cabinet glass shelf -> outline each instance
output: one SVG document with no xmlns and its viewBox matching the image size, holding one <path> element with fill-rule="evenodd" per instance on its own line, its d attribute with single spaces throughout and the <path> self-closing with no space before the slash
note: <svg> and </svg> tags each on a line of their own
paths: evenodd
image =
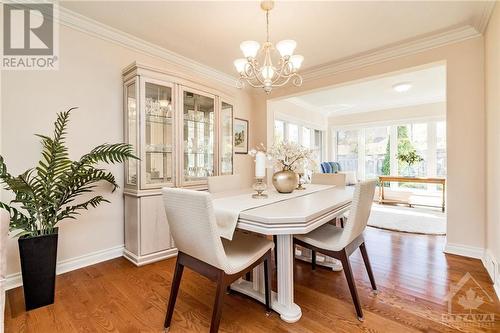
<svg viewBox="0 0 500 333">
<path fill-rule="evenodd" d="M 171 116 L 173 115 L 171 103 L 172 97 L 172 88 L 151 82 L 145 82 L 145 147 L 146 145 L 144 160 L 146 177 L 145 181 L 146 185 L 151 184 L 168 183 L 172 181 L 173 171 L 172 144 L 173 142 L 173 124 Z"/>
<path fill-rule="evenodd" d="M 184 179 L 186 183 L 193 182 L 205 181 L 207 177 L 215 174 L 215 163 L 214 159 L 215 149 L 215 96 L 183 90 L 183 119 L 184 127 L 183 131 L 184 137 Z"/>
</svg>

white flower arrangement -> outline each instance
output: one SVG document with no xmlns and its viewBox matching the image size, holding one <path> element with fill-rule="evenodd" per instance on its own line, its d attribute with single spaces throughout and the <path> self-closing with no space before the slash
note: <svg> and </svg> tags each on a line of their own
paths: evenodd
<svg viewBox="0 0 500 333">
<path fill-rule="evenodd" d="M 291 142 L 283 141 L 272 146 L 267 155 L 273 159 L 275 168 L 284 171 L 290 170 L 291 171 L 298 172 L 302 171 L 309 166 L 313 168 L 315 164 L 313 157 L 313 151 L 299 144 Z"/>
</svg>

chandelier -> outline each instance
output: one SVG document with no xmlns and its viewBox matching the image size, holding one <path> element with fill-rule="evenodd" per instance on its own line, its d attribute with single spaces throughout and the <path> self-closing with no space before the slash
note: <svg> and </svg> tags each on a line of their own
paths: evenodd
<svg viewBox="0 0 500 333">
<path fill-rule="evenodd" d="M 241 58 L 234 61 L 236 69 L 240 75 L 238 82 L 238 87 L 242 88 L 246 82 L 251 86 L 255 88 L 263 88 L 268 95 L 274 87 L 278 87 L 286 85 L 290 81 L 296 86 L 302 85 L 302 78 L 297 72 L 300 68 L 304 58 L 303 56 L 293 54 L 297 44 L 294 40 L 283 40 L 277 43 L 276 47 L 270 42 L 269 33 L 269 12 L 274 6 L 274 1 L 261 1 L 261 7 L 266 13 L 266 31 L 267 39 L 261 48 L 259 43 L 255 41 L 245 41 L 240 44 L 240 48 L 245 58 Z M 274 57 L 276 65 L 273 64 Z"/>
</svg>

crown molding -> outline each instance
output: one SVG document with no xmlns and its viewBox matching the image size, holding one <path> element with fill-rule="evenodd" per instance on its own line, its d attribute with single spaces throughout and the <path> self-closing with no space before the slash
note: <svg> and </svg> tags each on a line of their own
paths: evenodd
<svg viewBox="0 0 500 333">
<path fill-rule="evenodd" d="M 396 58 L 413 54 L 450 44 L 481 36 L 481 33 L 475 28 L 469 25 L 467 25 L 429 36 L 398 44 L 393 46 L 380 49 L 372 52 L 346 58 L 345 59 L 314 67 L 303 71 L 302 75 L 305 80 L 319 79 L 350 70 L 364 67 Z"/>
<path fill-rule="evenodd" d="M 164 60 L 177 66 L 184 70 L 192 71 L 196 75 L 236 88 L 237 79 L 227 74 L 208 66 L 176 53 L 122 31 L 101 23 L 85 16 L 60 6 L 59 7 L 59 23 L 68 27 L 98 38 L 111 42 L 138 52 Z"/>
<path fill-rule="evenodd" d="M 481 17 L 472 25 L 463 26 L 409 41 L 352 56 L 336 61 L 316 66 L 302 71 L 302 77 L 306 80 L 318 79 L 354 69 L 364 67 L 392 59 L 417 53 L 454 43 L 481 36 L 484 32 L 495 7 L 496 1 L 485 1 L 485 6 Z M 74 29 L 104 40 L 109 41 L 141 53 L 161 59 L 208 79 L 214 80 L 229 86 L 235 87 L 237 83 L 237 78 L 174 52 L 92 19 L 63 7 L 59 6 L 59 23 Z M 5 0 L 11 3 L 21 3 L 29 2 L 33 0 Z M 39 0 L 42 2 L 47 0 Z"/>
<path fill-rule="evenodd" d="M 494 9 L 497 1 L 487 1 L 486 0 L 484 9 L 482 14 L 480 18 L 475 22 L 474 27 L 482 34 L 484 34 Z"/>
</svg>

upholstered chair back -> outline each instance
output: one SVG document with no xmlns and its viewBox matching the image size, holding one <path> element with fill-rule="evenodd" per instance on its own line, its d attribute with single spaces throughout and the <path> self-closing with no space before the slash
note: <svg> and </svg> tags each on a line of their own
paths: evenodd
<svg viewBox="0 0 500 333">
<path fill-rule="evenodd" d="M 162 190 L 166 214 L 172 236 L 178 250 L 211 265 L 223 270 L 227 270 L 227 259 L 220 236 L 218 231 L 212 203 L 211 195 L 207 192 L 198 191 L 174 188 L 163 188 Z"/>
<path fill-rule="evenodd" d="M 312 174 L 311 183 L 314 184 L 335 185 L 335 186 L 340 187 L 345 187 L 346 183 L 346 174 L 338 173 L 314 173 Z"/>
<path fill-rule="evenodd" d="M 342 247 L 344 247 L 351 243 L 354 239 L 361 235 L 366 227 L 368 219 L 369 218 L 375 191 L 376 181 L 374 180 L 371 180 L 365 181 L 356 184 L 350 211 L 348 219 L 341 236 L 340 242 Z"/>
<path fill-rule="evenodd" d="M 241 177 L 238 173 L 233 175 L 214 176 L 208 177 L 208 191 L 211 193 L 215 193 L 228 191 L 237 190 L 243 188 Z"/>
</svg>

